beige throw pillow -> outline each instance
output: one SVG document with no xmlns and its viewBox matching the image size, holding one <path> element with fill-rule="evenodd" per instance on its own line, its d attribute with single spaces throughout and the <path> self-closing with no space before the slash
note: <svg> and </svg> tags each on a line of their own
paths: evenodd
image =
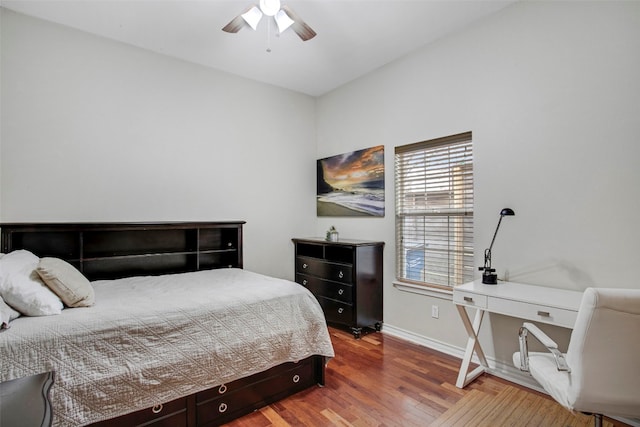
<svg viewBox="0 0 640 427">
<path fill-rule="evenodd" d="M 95 302 L 95 297 L 93 288 L 89 281 L 74 267 L 65 261 L 57 258 L 51 258 L 43 257 L 40 261 L 36 270 L 47 286 L 69 307 L 85 307 L 92 306 Z"/>
</svg>

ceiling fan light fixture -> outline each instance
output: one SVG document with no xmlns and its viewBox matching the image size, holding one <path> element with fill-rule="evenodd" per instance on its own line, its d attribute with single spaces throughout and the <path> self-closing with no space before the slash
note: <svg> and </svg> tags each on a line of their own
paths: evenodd
<svg viewBox="0 0 640 427">
<path fill-rule="evenodd" d="M 259 5 L 260 9 L 265 15 L 270 16 L 275 16 L 278 12 L 280 9 L 280 0 L 260 0 Z"/>
<path fill-rule="evenodd" d="M 241 15 L 245 22 L 255 31 L 261 19 L 263 14 L 258 8 L 254 6 L 245 13 Z"/>
<path fill-rule="evenodd" d="M 284 10 L 279 10 L 275 16 L 274 18 L 278 27 L 279 33 L 283 32 L 291 26 L 294 22 L 287 14 Z"/>
<path fill-rule="evenodd" d="M 290 8 L 286 5 L 282 5 L 280 0 L 259 0 L 258 5 L 250 6 L 224 26 L 221 30 L 230 33 L 237 33 L 246 26 L 250 26 L 255 32 L 264 14 L 269 17 L 273 17 L 280 34 L 290 28 L 299 36 L 302 41 L 307 41 L 316 36 L 316 32 L 308 25 Z M 269 29 L 272 22 L 268 19 Z"/>
</svg>

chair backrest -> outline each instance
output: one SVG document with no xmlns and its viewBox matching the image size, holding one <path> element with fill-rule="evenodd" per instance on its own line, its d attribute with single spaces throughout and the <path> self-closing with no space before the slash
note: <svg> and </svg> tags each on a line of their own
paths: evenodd
<svg viewBox="0 0 640 427">
<path fill-rule="evenodd" d="M 616 289 L 588 288 L 584 293 L 574 329 L 572 333 L 566 357 L 571 370 L 571 384 L 568 397 L 576 410 L 632 417 L 640 417 L 640 289 Z"/>
</svg>

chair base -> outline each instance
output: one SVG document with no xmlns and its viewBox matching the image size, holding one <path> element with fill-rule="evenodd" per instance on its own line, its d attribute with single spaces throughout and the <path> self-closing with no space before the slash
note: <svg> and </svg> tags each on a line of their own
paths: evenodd
<svg viewBox="0 0 640 427">
<path fill-rule="evenodd" d="M 594 419 L 594 426 L 597 427 L 602 427 L 603 425 L 603 415 L 594 413 L 584 412 L 585 415 L 592 415 Z"/>
</svg>

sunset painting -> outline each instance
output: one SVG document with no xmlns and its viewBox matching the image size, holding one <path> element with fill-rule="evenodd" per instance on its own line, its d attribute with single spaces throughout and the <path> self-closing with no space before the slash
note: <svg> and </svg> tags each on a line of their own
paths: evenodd
<svg viewBox="0 0 640 427">
<path fill-rule="evenodd" d="M 317 216 L 384 216 L 384 145 L 374 147 L 317 160 Z"/>
</svg>

